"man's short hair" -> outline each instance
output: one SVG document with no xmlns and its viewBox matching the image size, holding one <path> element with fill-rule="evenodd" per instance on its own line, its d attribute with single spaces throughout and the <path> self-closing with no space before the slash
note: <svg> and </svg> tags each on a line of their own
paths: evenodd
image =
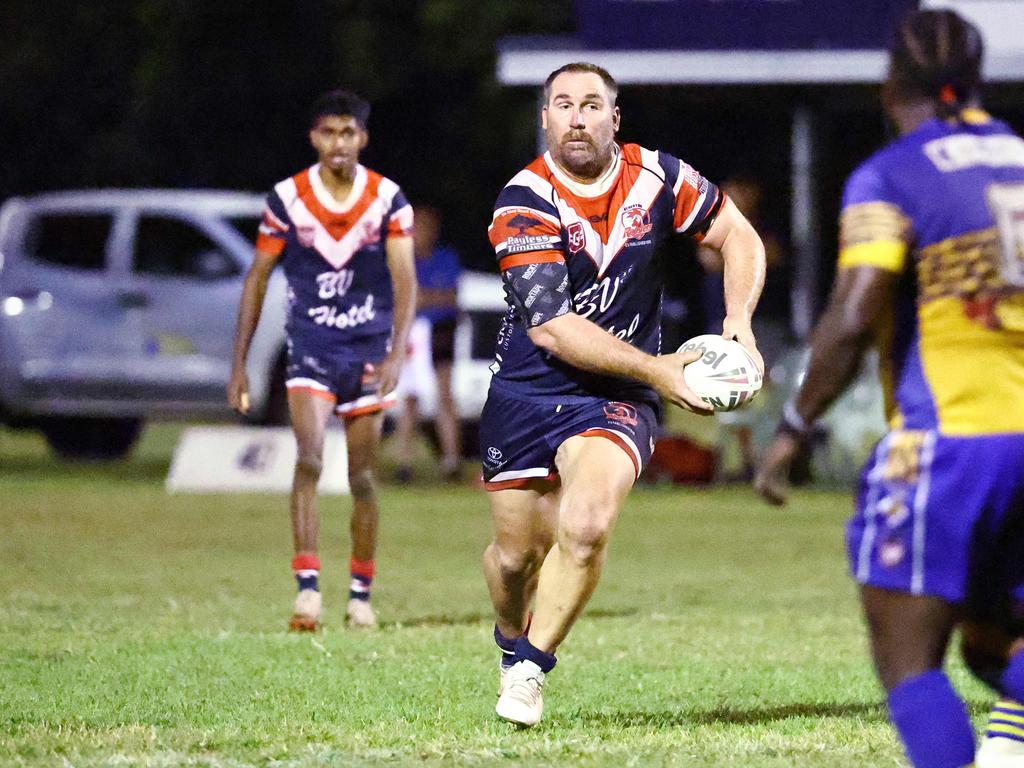
<svg viewBox="0 0 1024 768">
<path fill-rule="evenodd" d="M 544 85 L 544 100 L 546 105 L 550 100 L 552 82 L 562 73 L 590 73 L 598 75 L 602 80 L 610 97 L 611 105 L 615 104 L 618 92 L 618 84 L 607 70 L 597 65 L 586 62 L 574 62 L 562 66 L 551 73 L 547 78 Z"/>
<path fill-rule="evenodd" d="M 315 126 L 319 119 L 326 116 L 352 116 L 364 131 L 367 127 L 371 109 L 369 102 L 353 92 L 342 89 L 338 89 L 322 94 L 316 101 L 311 112 L 310 126 Z"/>
<path fill-rule="evenodd" d="M 890 51 L 890 76 L 898 91 L 905 95 L 922 97 L 935 100 L 949 107 L 949 111 L 954 112 L 976 97 L 982 81 L 981 70 L 984 46 L 981 34 L 976 27 L 951 10 L 913 11 L 905 17 L 898 27 Z"/>
</svg>

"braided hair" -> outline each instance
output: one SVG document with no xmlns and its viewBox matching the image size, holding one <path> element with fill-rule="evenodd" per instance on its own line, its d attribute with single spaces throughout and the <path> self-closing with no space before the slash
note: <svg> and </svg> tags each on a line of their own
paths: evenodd
<svg viewBox="0 0 1024 768">
<path fill-rule="evenodd" d="M 976 27 L 951 10 L 915 11 L 906 17 L 896 30 L 895 38 L 890 50 L 890 77 L 898 91 L 904 95 L 922 97 L 937 102 L 941 118 L 957 117 L 962 109 L 977 98 L 981 83 L 981 68 L 983 53 L 983 38 Z"/>
</svg>

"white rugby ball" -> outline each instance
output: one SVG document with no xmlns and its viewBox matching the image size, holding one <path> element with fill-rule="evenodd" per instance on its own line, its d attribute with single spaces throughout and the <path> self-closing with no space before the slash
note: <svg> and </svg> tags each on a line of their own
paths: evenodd
<svg viewBox="0 0 1024 768">
<path fill-rule="evenodd" d="M 713 334 L 704 334 L 692 338 L 682 344 L 677 351 L 682 352 L 696 350 L 702 352 L 702 357 L 684 368 L 684 378 L 688 387 L 716 411 L 730 411 L 740 407 L 754 398 L 762 387 L 762 375 L 753 357 L 741 343 Z"/>
</svg>

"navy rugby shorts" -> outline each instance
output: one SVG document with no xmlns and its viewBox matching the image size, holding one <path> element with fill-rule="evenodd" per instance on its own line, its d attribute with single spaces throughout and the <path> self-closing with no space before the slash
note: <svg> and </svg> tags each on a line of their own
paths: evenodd
<svg viewBox="0 0 1024 768">
<path fill-rule="evenodd" d="M 933 430 L 893 430 L 879 442 L 863 469 L 855 513 L 847 525 L 847 546 L 852 572 L 859 583 L 912 594 L 934 596 L 966 607 L 971 617 L 997 621 L 1005 620 L 1008 608 L 1016 614 L 1024 603 L 1024 434 L 991 435 L 963 437 L 942 435 Z"/>
<path fill-rule="evenodd" d="M 557 402 L 557 398 L 526 400 L 492 385 L 480 419 L 480 444 L 485 488 L 490 491 L 520 487 L 533 480 L 554 479 L 557 475 L 554 459 L 560 445 L 572 436 L 602 437 L 611 441 L 623 450 L 632 462 L 637 478 L 652 456 L 657 429 L 657 416 L 651 405 L 641 402 L 614 401 L 600 398 L 571 398 L 569 402 Z"/>
<path fill-rule="evenodd" d="M 286 386 L 289 391 L 304 390 L 314 395 L 334 400 L 336 415 L 347 418 L 372 413 L 394 405 L 397 401 L 397 394 L 393 392 L 386 396 L 380 396 L 377 366 L 381 360 L 365 361 L 329 353 L 310 345 L 304 345 L 294 339 L 289 339 L 286 375 Z"/>
</svg>

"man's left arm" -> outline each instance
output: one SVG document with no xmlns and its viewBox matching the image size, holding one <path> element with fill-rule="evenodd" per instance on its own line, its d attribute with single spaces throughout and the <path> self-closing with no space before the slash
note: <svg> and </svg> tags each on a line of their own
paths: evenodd
<svg viewBox="0 0 1024 768">
<path fill-rule="evenodd" d="M 752 316 L 764 284 L 766 268 L 765 249 L 760 237 L 749 222 L 730 199 L 726 198 L 718 214 L 701 243 L 720 252 L 724 262 L 724 273 L 726 317 L 723 324 L 723 336 L 730 339 L 735 338 L 754 354 L 763 371 L 763 363 L 751 327 Z"/>
<path fill-rule="evenodd" d="M 385 251 L 394 297 L 392 344 L 390 353 L 380 367 L 381 395 L 386 395 L 395 389 L 405 355 L 409 331 L 415 316 L 417 284 L 415 270 L 413 240 L 412 236 L 391 236 L 386 240 Z"/>
<path fill-rule="evenodd" d="M 898 274 L 888 269 L 870 266 L 857 266 L 840 269 L 829 304 L 814 330 L 810 344 L 810 360 L 801 388 L 784 407 L 783 416 L 775 437 L 763 454 L 754 483 L 755 490 L 772 504 L 782 504 L 786 500 L 789 468 L 813 424 L 846 388 L 856 375 L 864 353 L 873 341 L 879 320 L 890 313 Z"/>
</svg>

